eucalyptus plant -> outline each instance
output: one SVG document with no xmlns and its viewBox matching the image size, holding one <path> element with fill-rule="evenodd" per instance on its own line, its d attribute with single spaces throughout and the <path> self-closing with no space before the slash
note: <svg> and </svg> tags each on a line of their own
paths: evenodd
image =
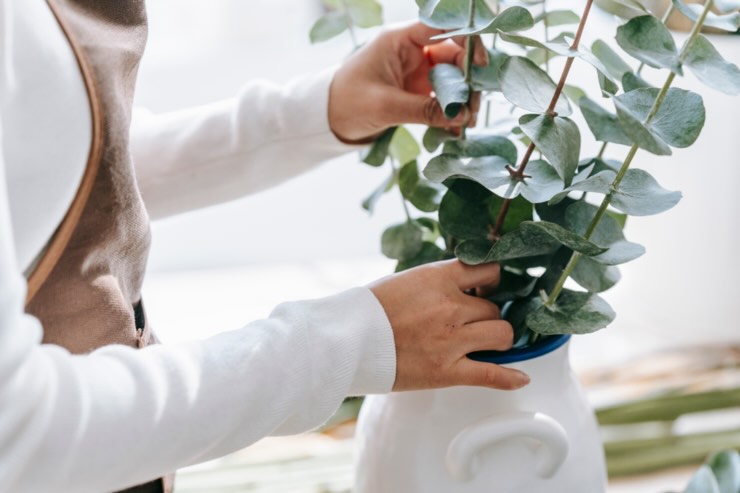
<svg viewBox="0 0 740 493">
<path fill-rule="evenodd" d="M 734 96 L 740 94 L 740 68 L 724 59 L 702 31 L 705 26 L 734 33 L 740 26 L 740 0 L 707 0 L 701 5 L 674 0 L 663 19 L 657 17 L 638 0 L 615 0 L 637 14 L 618 27 L 612 43 L 590 31 L 591 47 L 582 42 L 589 23 L 593 0 L 587 0 L 581 12 L 548 9 L 547 0 L 494 1 L 472 0 L 416 0 L 421 22 L 446 31 L 436 38 L 467 37 L 465 67 L 445 64 L 433 66 L 429 77 L 437 100 L 450 120 L 470 105 L 474 92 L 483 92 L 483 121 L 476 127 L 459 132 L 428 127 L 421 138 L 423 150 L 407 127 L 389 128 L 361 157 L 369 166 L 388 166 L 388 176 L 362 204 L 371 213 L 379 197 L 393 190 L 399 190 L 407 219 L 386 229 L 381 238 L 382 253 L 398 261 L 397 270 L 455 257 L 468 264 L 499 262 L 502 268 L 501 285 L 490 299 L 502 306 L 504 315 L 515 328 L 517 348 L 534 342 L 543 335 L 591 333 L 607 326 L 616 315 L 600 294 L 614 286 L 621 278 L 618 266 L 644 255 L 645 248 L 626 239 L 623 230 L 628 216 L 646 216 L 663 212 L 678 204 L 682 193 L 663 188 L 647 171 L 633 167 L 643 152 L 669 157 L 673 148 L 686 148 L 697 140 L 706 119 L 701 95 L 672 85 L 687 70 L 712 89 Z M 326 0 L 329 12 L 312 31 L 336 18 L 336 32 L 372 24 L 355 22 L 357 10 L 381 12 L 375 0 Z M 592 66 L 598 94 L 590 96 L 568 77 L 575 62 Z M 693 21 L 693 27 L 680 48 L 664 22 L 674 9 Z M 478 37 L 488 48 L 488 65 L 474 67 L 471 53 Z M 645 65 L 666 72 L 664 83 L 654 88 L 642 75 Z M 590 136 L 602 144 L 595 156 L 582 152 L 582 140 Z M 586 125 L 570 118 L 579 110 Z M 565 287 L 570 278 L 580 289 Z"/>
</svg>

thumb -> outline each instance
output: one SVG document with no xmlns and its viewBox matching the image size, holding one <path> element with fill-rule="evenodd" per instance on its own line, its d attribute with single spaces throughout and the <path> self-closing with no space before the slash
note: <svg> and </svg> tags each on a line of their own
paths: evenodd
<svg viewBox="0 0 740 493">
<path fill-rule="evenodd" d="M 423 124 L 428 126 L 444 128 L 449 127 L 460 127 L 467 124 L 470 118 L 470 112 L 466 105 L 463 105 L 458 115 L 452 119 L 447 119 L 437 99 L 433 97 L 414 94 L 395 88 L 388 96 L 388 117 L 392 119 L 391 125 L 414 123 Z"/>
</svg>

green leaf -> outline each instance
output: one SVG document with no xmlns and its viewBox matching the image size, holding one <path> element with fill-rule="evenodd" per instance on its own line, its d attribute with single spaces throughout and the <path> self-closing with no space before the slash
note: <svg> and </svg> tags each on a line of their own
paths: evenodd
<svg viewBox="0 0 740 493">
<path fill-rule="evenodd" d="M 390 190 L 393 186 L 396 180 L 395 172 L 386 178 L 362 203 L 362 207 L 366 210 L 371 214 L 373 213 L 376 205 L 381 196 Z"/>
<path fill-rule="evenodd" d="M 466 26 L 430 38 L 433 40 L 437 40 L 460 36 L 469 36 L 489 33 L 508 32 L 519 31 L 529 29 L 534 25 L 534 21 L 530 13 L 526 8 L 515 6 L 504 10 L 484 25 L 476 23 L 473 27 Z"/>
<path fill-rule="evenodd" d="M 493 247 L 493 243 L 489 240 L 480 238 L 475 239 L 470 239 L 462 241 L 456 246 L 454 254 L 460 261 L 467 265 L 479 265 L 488 262 L 489 255 Z"/>
<path fill-rule="evenodd" d="M 663 143 L 674 147 L 683 148 L 690 146 L 697 140 L 705 121 L 705 110 L 701 96 L 690 91 L 671 87 L 652 121 L 647 126 L 639 123 Z M 614 98 L 621 121 L 623 114 L 628 113 L 641 122 L 645 121 L 654 103 L 659 92 L 658 88 L 646 88 L 632 91 Z M 626 127 L 623 120 L 623 127 L 626 133 L 630 136 L 630 129 Z M 637 138 L 632 140 L 639 144 Z"/>
<path fill-rule="evenodd" d="M 543 160 L 530 161 L 525 170 L 525 175 L 529 175 L 523 181 L 519 182 L 516 191 L 531 203 L 535 204 L 547 201 L 563 190 L 563 183 L 555 169 Z"/>
<path fill-rule="evenodd" d="M 571 10 L 553 10 L 541 14 L 535 17 L 535 24 L 543 20 L 546 26 L 551 27 L 570 24 L 577 24 L 580 22 L 580 18 L 578 14 Z"/>
<path fill-rule="evenodd" d="M 609 112 L 588 97 L 584 97 L 579 102 L 582 113 L 592 133 L 597 141 L 615 143 L 625 145 L 631 145 L 632 141 L 624 132 L 616 115 Z"/>
<path fill-rule="evenodd" d="M 707 465 L 702 465 L 692 477 L 684 492 L 685 493 L 720 493 L 719 486 L 715 477 L 711 470 Z"/>
<path fill-rule="evenodd" d="M 594 293 L 601 293 L 611 288 L 621 279 L 621 275 L 617 267 L 600 263 L 587 257 L 582 257 L 576 265 L 570 277 L 589 292 Z"/>
<path fill-rule="evenodd" d="M 564 217 L 564 226 L 568 229 L 580 235 L 584 235 L 592 222 L 599 208 L 582 200 L 577 200 L 566 206 Z M 624 236 L 620 225 L 615 219 L 609 216 L 604 216 L 597 226 L 590 239 L 594 243 L 603 247 L 609 247 L 619 241 L 624 240 Z"/>
<path fill-rule="evenodd" d="M 435 244 L 430 242 L 424 241 L 420 250 L 416 255 L 408 259 L 399 261 L 396 267 L 396 272 L 407 270 L 418 266 L 444 259 L 445 255 L 445 252 Z"/>
<path fill-rule="evenodd" d="M 618 28 L 616 39 L 621 48 L 635 58 L 654 68 L 665 68 L 670 69 L 681 75 L 681 71 L 678 59 L 678 52 L 671 33 L 661 21 L 651 15 L 644 15 L 632 19 Z"/>
<path fill-rule="evenodd" d="M 396 131 L 397 127 L 391 127 L 385 131 L 366 149 L 361 152 L 361 161 L 374 167 L 378 167 L 383 165 L 388 156 L 391 142 Z"/>
<path fill-rule="evenodd" d="M 517 163 L 518 152 L 515 144 L 508 139 L 504 137 L 496 135 L 468 133 L 465 140 L 453 139 L 448 140 L 445 144 L 443 152 L 447 154 L 451 154 L 463 157 L 472 157 L 499 156 L 505 159 L 508 163 L 513 164 Z"/>
<path fill-rule="evenodd" d="M 469 180 L 458 179 L 452 184 L 442 199 L 439 210 L 439 219 L 441 228 L 447 233 L 461 240 L 486 238 L 489 232 L 490 219 L 488 209 L 488 201 L 493 194 L 481 185 Z"/>
<path fill-rule="evenodd" d="M 488 50 L 488 64 L 484 66 L 473 65 L 472 72 L 472 81 L 473 89 L 477 91 L 501 91 L 501 87 L 499 75 L 500 70 L 503 65 L 510 56 L 503 52 L 496 50 Z"/>
<path fill-rule="evenodd" d="M 451 178 L 468 178 L 490 189 L 495 189 L 499 187 L 508 185 L 511 181 L 509 172 L 505 169 L 509 162 L 498 156 L 492 156 L 473 159 L 466 163 L 454 155 L 446 154 L 441 154 L 430 161 L 424 171 L 424 175 L 432 181 L 440 183 Z"/>
<path fill-rule="evenodd" d="M 446 30 L 462 28 L 468 25 L 469 9 L 469 3 L 457 0 L 415 0 L 420 9 L 419 14 L 420 21 L 431 27 Z M 494 14 L 487 5 L 484 0 L 476 0 L 476 5 L 474 25 L 483 27 L 489 24 L 494 17 Z"/>
<path fill-rule="evenodd" d="M 644 170 L 636 169 L 629 169 L 625 175 L 617 190 L 613 193 L 611 204 L 616 208 L 630 215 L 643 216 L 661 213 L 675 206 L 680 200 L 682 196 L 681 192 L 667 190 L 661 187 L 653 177 Z"/>
<path fill-rule="evenodd" d="M 740 12 L 735 12 L 724 15 L 718 15 L 709 11 L 704 21 L 704 26 L 711 27 L 733 33 L 740 29 Z M 701 16 L 704 6 L 696 4 L 688 5 L 681 0 L 672 0 L 675 7 L 684 15 L 692 21 L 696 22 Z"/>
<path fill-rule="evenodd" d="M 615 79 L 622 80 L 625 73 L 631 73 L 632 69 L 607 43 L 602 40 L 595 40 L 591 47 L 592 53 L 602 62 L 604 66 Z"/>
<path fill-rule="evenodd" d="M 608 250 L 597 245 L 577 234 L 564 228 L 557 224 L 545 221 L 529 221 L 521 224 L 521 228 L 525 236 L 535 230 L 542 231 L 550 236 L 562 245 L 587 256 L 595 256 L 603 253 Z"/>
<path fill-rule="evenodd" d="M 435 151 L 440 145 L 449 140 L 457 139 L 456 135 L 442 128 L 428 127 L 423 136 L 422 141 L 424 148 L 430 153 Z"/>
<path fill-rule="evenodd" d="M 377 0 L 343 0 L 346 6 L 348 12 L 354 24 L 359 27 L 366 28 L 383 25 L 382 6 Z"/>
<path fill-rule="evenodd" d="M 311 43 L 316 43 L 328 40 L 344 32 L 348 27 L 346 16 L 341 12 L 335 11 L 331 11 L 321 17 L 315 22 L 310 31 L 309 36 Z"/>
<path fill-rule="evenodd" d="M 594 294 L 571 291 L 566 289 L 560 295 L 554 306 L 548 307 L 543 305 L 528 315 L 526 319 L 527 325 L 534 331 L 543 335 L 564 334 L 585 334 L 594 332 L 607 326 L 613 321 L 616 315 L 611 307 L 599 296 Z"/>
<path fill-rule="evenodd" d="M 439 64 L 432 68 L 429 74 L 431 84 L 437 99 L 447 118 L 451 119 L 458 115 L 463 105 L 467 103 L 470 95 L 470 89 L 465 80 L 462 70 L 458 66 L 447 64 Z"/>
<path fill-rule="evenodd" d="M 389 154 L 401 165 L 415 160 L 421 152 L 421 150 L 413 135 L 403 126 L 397 128 L 392 137 L 389 147 Z"/>
<path fill-rule="evenodd" d="M 611 170 L 605 170 L 588 177 L 575 183 L 556 195 L 552 197 L 551 204 L 556 204 L 565 198 L 570 192 L 577 191 L 590 192 L 604 194 L 608 193 L 612 184 L 617 174 Z"/>
<path fill-rule="evenodd" d="M 639 0 L 611 0 L 614 2 L 622 5 L 639 12 L 646 13 L 650 13 L 643 3 Z"/>
<path fill-rule="evenodd" d="M 627 263 L 640 257 L 645 254 L 645 249 L 642 245 L 624 240 L 619 240 L 609 246 L 609 250 L 603 254 L 591 258 L 597 262 L 606 265 L 619 265 Z"/>
<path fill-rule="evenodd" d="M 550 78 L 548 74 L 527 58 L 515 56 L 508 59 L 501 68 L 500 78 L 503 93 L 507 100 L 519 107 L 534 113 L 546 113 L 556 89 L 556 85 Z M 566 116 L 572 113 L 566 97 L 561 96 L 554 110 L 560 115 Z"/>
<path fill-rule="evenodd" d="M 501 306 L 505 303 L 529 296 L 534 288 L 537 278 L 521 272 L 512 270 L 504 264 L 501 269 L 501 275 L 499 284 L 496 289 L 494 294 L 487 299 Z"/>
<path fill-rule="evenodd" d="M 503 235 L 493 246 L 488 241 L 489 251 L 482 250 L 487 244 L 480 240 L 473 242 L 465 242 L 460 244 L 455 252 L 458 258 L 476 258 L 476 263 L 493 262 L 499 262 L 542 255 L 551 255 L 559 248 L 560 244 L 557 240 L 542 230 L 533 230 L 526 232 L 522 229 L 518 229 Z"/>
<path fill-rule="evenodd" d="M 422 248 L 422 229 L 417 223 L 410 221 L 392 226 L 385 230 L 381 239 L 381 248 L 384 255 L 389 258 L 399 260 L 404 260 L 412 258 L 418 254 Z"/>
<path fill-rule="evenodd" d="M 623 74 L 622 81 L 622 85 L 625 92 L 630 92 L 637 89 L 644 88 L 650 88 L 654 87 L 637 74 L 630 72 Z"/>
<path fill-rule="evenodd" d="M 416 161 L 412 160 L 405 164 L 401 169 L 399 173 L 399 187 L 404 197 L 415 207 L 423 212 L 433 212 L 438 209 L 443 193 L 443 187 L 433 184 L 426 180 L 421 178 Z"/>
<path fill-rule="evenodd" d="M 713 454 L 706 462 L 717 480 L 719 493 L 736 493 L 740 492 L 740 456 L 736 450 L 728 450 Z"/>
<path fill-rule="evenodd" d="M 519 121 L 521 130 L 534 142 L 554 168 L 568 187 L 571 183 L 578 167 L 581 141 L 580 133 L 576 124 L 570 119 L 545 115 L 523 115 Z"/>
<path fill-rule="evenodd" d="M 705 84 L 726 94 L 732 95 L 736 95 L 740 94 L 740 70 L 738 66 L 725 60 L 719 53 L 706 37 L 699 35 L 689 47 L 685 63 L 696 77 Z"/>
</svg>

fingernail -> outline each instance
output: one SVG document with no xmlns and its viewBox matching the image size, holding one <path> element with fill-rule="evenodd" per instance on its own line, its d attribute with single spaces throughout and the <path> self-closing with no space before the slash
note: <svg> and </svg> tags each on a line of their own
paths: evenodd
<svg viewBox="0 0 740 493">
<path fill-rule="evenodd" d="M 515 369 L 515 375 L 514 380 L 515 388 L 520 388 L 528 385 L 531 381 L 530 377 L 525 373 Z"/>
</svg>

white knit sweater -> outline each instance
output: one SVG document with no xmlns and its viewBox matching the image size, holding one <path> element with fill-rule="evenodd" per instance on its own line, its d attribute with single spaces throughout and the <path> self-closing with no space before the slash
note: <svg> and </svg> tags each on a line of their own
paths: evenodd
<svg viewBox="0 0 740 493">
<path fill-rule="evenodd" d="M 325 299 L 281 304 L 269 318 L 203 341 L 138 350 L 111 345 L 84 356 L 73 356 L 60 347 L 39 344 L 44 330 L 37 319 L 24 313 L 25 280 L 21 274 L 45 244 L 68 208 L 83 172 L 90 143 L 90 117 L 83 83 L 72 52 L 44 0 L 0 0 L 0 492 L 105 492 L 140 483 L 181 467 L 235 451 L 267 435 L 296 433 L 322 424 L 347 395 L 390 392 L 396 374 L 393 334 L 382 307 L 367 288 L 357 288 Z M 163 116 L 137 112 L 131 132 L 138 181 L 151 216 L 158 218 L 239 197 L 274 184 L 348 150 L 329 131 L 326 114 L 331 71 L 297 80 L 282 88 L 263 82 L 248 84 L 235 99 Z"/>
</svg>

